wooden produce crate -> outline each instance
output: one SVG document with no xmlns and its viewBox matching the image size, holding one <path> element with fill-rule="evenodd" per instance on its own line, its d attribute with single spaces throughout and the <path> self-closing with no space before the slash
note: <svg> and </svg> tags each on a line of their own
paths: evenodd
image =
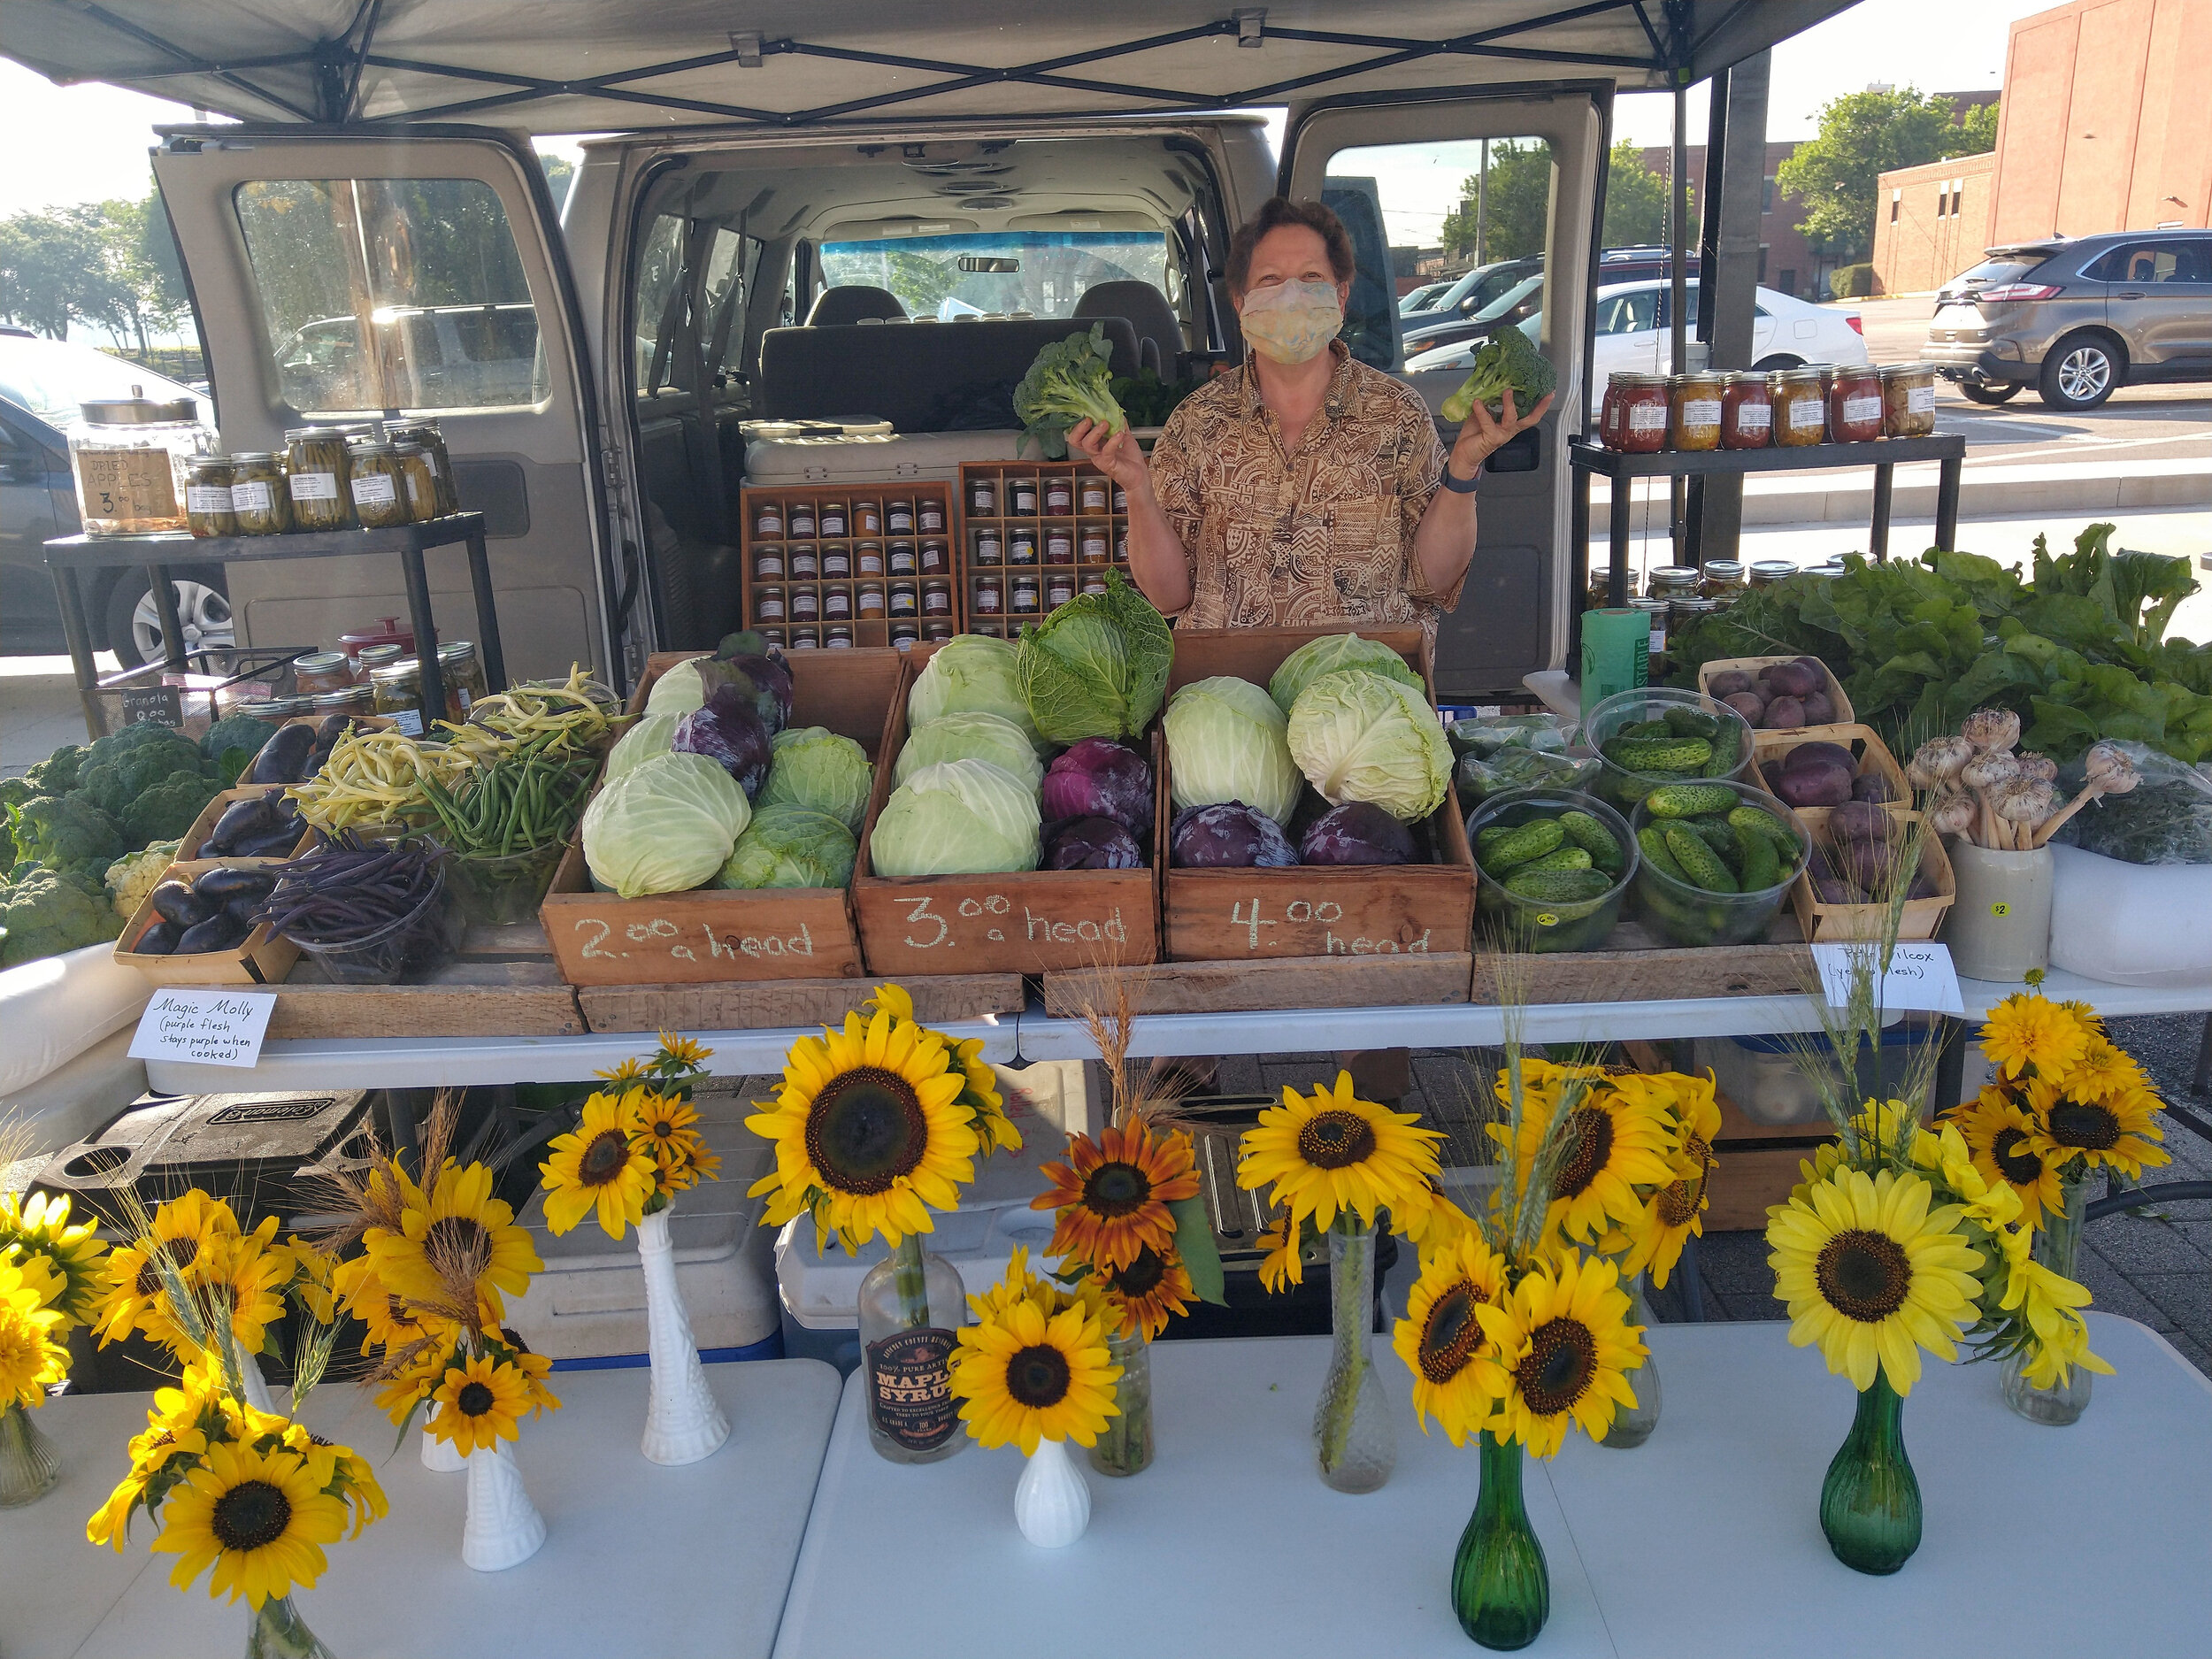
<svg viewBox="0 0 2212 1659">
<path fill-rule="evenodd" d="M 1089 585 L 1102 592 L 1103 572 L 1113 564 L 1127 569 L 1125 498 L 1118 509 L 1118 488 L 1088 462 L 964 462 L 961 469 L 958 589 L 967 631 L 1002 637 L 1018 637 L 1022 623 L 1036 621 Z M 1018 610 L 1015 604 L 1014 580 L 1024 574 L 1037 580 L 1035 603 Z M 1027 484 L 1036 497 L 1029 512 L 1014 511 L 1017 483 Z M 1065 484 L 1069 495 L 1066 511 L 1048 511 L 1055 484 Z M 1017 541 L 1025 540 L 1029 552 L 1025 561 L 1015 558 Z M 1065 556 L 1060 557 L 1062 535 L 1065 537 Z M 1056 597 L 1058 582 L 1066 588 Z"/>
<path fill-rule="evenodd" d="M 756 627 L 797 656 L 826 641 L 830 626 L 849 621 L 855 648 L 886 648 L 894 644 L 894 624 L 911 624 L 913 640 L 926 639 L 939 625 L 947 637 L 960 629 L 963 611 L 955 557 L 956 521 L 951 485 L 945 480 L 915 479 L 886 483 L 822 483 L 746 487 L 741 492 L 741 590 L 744 626 Z M 842 510 L 845 534 L 825 537 L 819 530 L 825 510 Z M 942 582 L 947 606 L 941 615 L 927 611 L 925 583 Z M 818 573 L 811 580 L 792 574 L 802 548 L 813 550 Z M 916 606 L 911 614 L 895 614 L 893 588 L 910 585 Z M 850 575 L 841 580 L 819 574 L 821 560 L 842 555 Z M 815 534 L 800 537 L 790 531 L 797 509 L 814 514 Z M 864 611 L 863 584 L 875 584 L 885 596 L 883 611 Z M 763 559 L 772 556 L 781 561 L 781 579 L 764 579 Z M 894 573 L 902 548 L 916 567 L 911 574 Z M 772 509 L 781 532 L 764 534 L 764 509 Z M 841 590 L 849 602 L 846 618 L 829 614 Z M 803 594 L 810 596 L 816 614 L 810 621 L 799 616 Z M 902 509 L 913 521 L 909 528 L 895 530 Z M 785 614 L 776 618 L 770 602 L 780 595 Z"/>
<path fill-rule="evenodd" d="M 280 789 L 284 785 L 255 785 L 238 787 L 219 793 L 207 803 L 179 843 L 178 861 L 196 860 L 225 810 L 239 801 L 260 797 L 273 788 Z M 296 856 L 315 845 L 319 837 L 311 826 L 285 856 Z M 246 867 L 283 862 L 283 856 L 272 856 L 254 858 L 222 860 Z"/>
<path fill-rule="evenodd" d="M 120 934 L 113 954 L 117 964 L 137 969 L 157 985 L 274 985 L 285 979 L 302 953 L 292 941 L 273 933 L 265 923 L 257 924 L 241 945 L 228 951 L 190 954 L 146 955 L 129 949 L 157 918 L 148 897 L 138 906 Z M 180 859 L 171 864 L 162 879 L 189 882 L 216 868 L 265 869 L 280 861 L 267 858 Z"/>
<path fill-rule="evenodd" d="M 1441 862 L 1431 864 L 1273 869 L 1190 870 L 1171 868 L 1164 855 L 1172 812 L 1170 764 L 1162 745 L 1159 818 L 1165 956 L 1170 962 L 1248 962 L 1269 958 L 1329 957 L 1343 963 L 1407 954 L 1463 956 L 1470 951 L 1476 873 L 1455 788 L 1422 828 Z M 1289 654 L 1310 641 L 1343 631 L 1268 629 L 1201 631 L 1177 629 L 1168 695 L 1192 681 L 1221 676 L 1241 678 L 1263 687 Z M 1424 631 L 1410 627 L 1356 630 L 1397 651 L 1432 689 Z"/>
<path fill-rule="evenodd" d="M 1805 727 L 1771 733 L 1755 728 L 1755 753 L 1765 753 L 1771 740 L 1803 740 L 1829 736 L 1835 727 L 1854 725 L 1856 717 L 1849 699 L 1833 672 L 1823 662 L 1821 669 L 1834 717 L 1832 721 Z M 1773 655 L 1707 661 L 1699 670 L 1698 689 L 1710 696 L 1707 688 L 1713 675 L 1730 670 L 1741 670 L 1755 677 L 1760 669 L 1774 664 L 1799 660 L 1793 655 Z"/>
<path fill-rule="evenodd" d="M 876 994 L 874 979 L 795 979 L 728 986 L 585 987 L 575 993 L 584 1018 L 593 1033 L 647 1032 L 674 1027 L 687 1031 L 837 1025 Z M 918 1020 L 929 1025 L 1020 1012 L 1025 1001 L 1023 979 L 1017 974 L 954 974 L 907 980 Z"/>
<path fill-rule="evenodd" d="M 1568 953 L 1513 953 L 1506 964 L 1494 951 L 1475 952 L 1471 1000 L 1479 1004 L 1497 1005 L 1505 1001 L 1503 985 L 1513 985 L 1517 1000 L 1528 1004 L 1650 1002 L 1711 997 L 1798 995 L 1817 988 L 1815 968 L 1795 918 L 1786 910 L 1776 917 L 1763 941 L 1733 946 L 1678 947 L 1647 931 L 1640 920 L 1626 918 L 1613 930 L 1605 950 Z"/>
<path fill-rule="evenodd" d="M 1060 970 L 1149 964 L 1159 957 L 1157 868 L 1121 871 L 1033 871 L 996 874 L 886 878 L 873 874 L 872 842 L 878 818 L 891 791 L 893 769 L 906 738 L 908 690 L 932 652 L 926 647 L 911 652 L 887 723 L 851 893 L 868 969 L 873 974 L 902 979 L 910 975 L 1039 974 Z M 1155 730 L 1149 750 L 1157 787 L 1164 755 Z M 1156 866 L 1162 849 L 1151 850 Z"/>
<path fill-rule="evenodd" d="M 1886 926 L 1886 904 L 1831 904 L 1817 899 L 1809 867 L 1792 885 L 1789 900 L 1805 939 L 1817 942 L 1881 939 Z M 1923 838 L 1920 869 L 1929 875 L 1937 890 L 1932 897 L 1906 900 L 1900 917 L 1896 938 L 1901 941 L 1933 940 L 1956 898 L 1955 875 L 1940 836 L 1930 833 Z M 1826 824 L 1834 809 L 1799 809 L 1798 812 L 1818 847 L 1824 840 Z M 1921 821 L 1920 813 L 1908 810 L 1892 812 L 1893 833 L 1902 836 L 1909 825 Z"/>
<path fill-rule="evenodd" d="M 1755 734 L 1755 753 L 1747 780 L 1769 794 L 1774 794 L 1773 779 L 1779 774 L 1781 764 L 1791 750 L 1814 741 L 1832 743 L 1849 750 L 1862 774 L 1870 766 L 1888 780 L 1893 798 L 1887 805 L 1893 814 L 1910 812 L 1915 796 L 1903 767 L 1872 727 L 1862 724 L 1841 722 L 1824 726 Z M 1793 809 L 1801 812 L 1827 809 Z"/>
<path fill-rule="evenodd" d="M 592 890 L 579 830 L 571 841 L 539 910 L 546 939 L 567 983 L 580 986 L 653 986 L 746 981 L 859 978 L 864 970 L 849 892 L 825 888 L 744 890 L 702 889 L 631 899 Z M 891 649 L 792 652 L 788 659 L 794 680 L 793 726 L 820 726 L 860 742 L 882 773 L 885 711 L 903 702 L 902 655 Z M 707 652 L 655 654 L 629 702 L 631 713 L 641 710 L 653 683 L 673 664 Z"/>
<path fill-rule="evenodd" d="M 578 1006 L 578 992 L 563 981 L 552 960 L 500 962 L 463 958 L 404 983 L 384 986 L 342 985 L 292 979 L 280 987 L 265 1034 L 268 1039 L 521 1037 L 582 1035 L 588 1030 Z"/>
<path fill-rule="evenodd" d="M 1162 963 L 1150 967 L 1079 969 L 1044 974 L 1041 984 L 1047 1015 L 1073 1019 L 1114 1009 L 1125 999 L 1132 1014 L 1212 1013 L 1303 1008 L 1311 1009 L 1461 1003 L 1467 1001 L 1471 958 L 1465 953 L 1431 952 L 1363 957 L 1352 962 L 1340 956 L 1194 963 Z"/>
</svg>

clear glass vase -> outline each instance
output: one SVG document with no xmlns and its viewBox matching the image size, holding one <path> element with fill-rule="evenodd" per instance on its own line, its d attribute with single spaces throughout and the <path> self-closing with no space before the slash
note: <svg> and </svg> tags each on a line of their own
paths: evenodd
<svg viewBox="0 0 2212 1659">
<path fill-rule="evenodd" d="M 1451 1591 L 1454 1610 L 1465 1633 L 1479 1645 L 1495 1650 L 1517 1650 L 1534 1641 L 1549 1617 L 1548 1563 L 1527 1516 L 1523 1492 L 1524 1446 L 1517 1440 L 1502 1440 L 1486 1430 L 1480 1434 L 1480 1485 L 1477 1507 L 1462 1535 L 1453 1563 Z"/>
<path fill-rule="evenodd" d="M 1922 1498 L 1901 1433 L 1901 1398 L 1879 1372 L 1871 1386 L 1860 1393 L 1853 1428 L 1829 1466 L 1822 1488 L 1819 1511 L 1823 1530 L 1837 1559 L 1855 1570 L 1875 1576 L 1896 1572 L 1918 1548 L 1922 1534 Z"/>
<path fill-rule="evenodd" d="M 2027 1355 L 2021 1352 L 2004 1361 L 2001 1379 L 2003 1399 L 2012 1410 L 2027 1420 L 2047 1426 L 2065 1426 L 2076 1422 L 2085 1411 L 2091 1397 L 2093 1376 L 2087 1367 L 2072 1365 L 2064 1382 L 2044 1388 L 2028 1381 L 2024 1374 Z M 2045 1227 L 2036 1235 L 2032 1247 L 2036 1260 L 2047 1269 L 2069 1279 L 2076 1279 L 2082 1227 L 2087 1199 L 2086 1171 L 2062 1183 L 2063 1208 L 2047 1216 Z"/>
<path fill-rule="evenodd" d="M 59 1455 L 52 1441 L 39 1427 L 32 1413 L 13 1401 L 0 1409 L 0 1509 L 27 1505 L 50 1491 L 58 1483 L 61 1471 Z"/>
<path fill-rule="evenodd" d="M 304 1624 L 288 1596 L 271 1596 L 253 1613 L 247 1652 L 248 1659 L 333 1659 L 329 1650 Z"/>
<path fill-rule="evenodd" d="M 864 1278 L 858 1292 L 859 1336 L 865 1371 L 870 1439 L 878 1454 L 897 1463 L 927 1463 L 952 1456 L 968 1446 L 950 1388 L 949 1361 L 964 1314 L 964 1289 L 957 1270 L 943 1258 L 923 1250 L 918 1235 L 909 1235 Z"/>
<path fill-rule="evenodd" d="M 1340 1212 L 1329 1233 L 1333 1341 L 1331 1362 L 1312 1425 L 1318 1466 L 1325 1483 L 1340 1492 L 1365 1493 L 1382 1487 L 1394 1469 L 1397 1426 L 1371 1356 L 1376 1233 L 1348 1212 Z"/>
<path fill-rule="evenodd" d="M 1117 1477 L 1133 1475 L 1148 1467 L 1153 1458 L 1154 1444 L 1148 1340 L 1141 1330 L 1121 1332 L 1108 1339 L 1111 1362 L 1121 1367 L 1121 1375 L 1115 1386 L 1118 1414 L 1110 1420 L 1087 1455 L 1091 1467 L 1102 1474 Z"/>
<path fill-rule="evenodd" d="M 1657 1427 L 1662 1409 L 1662 1386 L 1655 1356 L 1647 1355 L 1639 1367 L 1626 1373 L 1625 1379 L 1637 1400 L 1633 1407 L 1617 1407 L 1612 1425 L 1600 1443 L 1614 1449 L 1635 1448 L 1644 1443 Z M 1645 1327 L 1647 1343 L 1650 1328 L 1655 1324 L 1647 1296 L 1647 1277 L 1640 1275 L 1629 1283 L 1632 1303 L 1630 1323 Z"/>
</svg>

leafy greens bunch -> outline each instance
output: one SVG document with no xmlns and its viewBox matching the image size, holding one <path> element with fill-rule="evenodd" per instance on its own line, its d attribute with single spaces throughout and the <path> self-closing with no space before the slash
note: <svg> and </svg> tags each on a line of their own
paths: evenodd
<svg viewBox="0 0 2212 1659">
<path fill-rule="evenodd" d="M 1064 459 L 1067 454 L 1065 434 L 1076 423 L 1087 419 L 1113 432 L 1126 430 L 1130 424 L 1114 396 L 1109 370 L 1111 351 L 1102 323 L 1094 323 L 1089 333 L 1077 333 L 1041 349 L 1013 393 L 1013 409 L 1024 425 L 1025 436 L 1036 440 L 1046 458 Z"/>
</svg>

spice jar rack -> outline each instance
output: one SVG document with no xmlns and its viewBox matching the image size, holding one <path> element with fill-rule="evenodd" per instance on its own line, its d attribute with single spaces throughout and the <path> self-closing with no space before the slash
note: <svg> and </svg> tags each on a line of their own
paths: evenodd
<svg viewBox="0 0 2212 1659">
<path fill-rule="evenodd" d="M 943 480 L 902 480 L 888 483 L 749 486 L 741 492 L 742 626 L 759 630 L 787 649 L 832 648 L 832 643 L 877 648 L 947 638 L 960 629 L 963 610 L 957 572 L 956 518 L 950 484 Z"/>
<path fill-rule="evenodd" d="M 1025 621 L 1036 621 L 1089 586 L 1102 589 L 1104 572 L 1113 564 L 1126 569 L 1126 505 L 1111 481 L 1087 462 L 966 462 L 961 467 L 958 586 L 969 631 L 1002 637 L 1015 637 Z"/>
</svg>

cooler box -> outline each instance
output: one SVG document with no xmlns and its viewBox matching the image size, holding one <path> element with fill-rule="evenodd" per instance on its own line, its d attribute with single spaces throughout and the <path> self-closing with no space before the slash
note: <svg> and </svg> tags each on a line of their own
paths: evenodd
<svg viewBox="0 0 2212 1659">
<path fill-rule="evenodd" d="M 1712 1071 L 1718 1091 L 1751 1121 L 1766 1125 L 1828 1123 L 1819 1096 L 1797 1064 L 1798 1045 L 1810 1044 L 1824 1056 L 1833 1056 L 1826 1036 L 1812 1032 L 1798 1036 L 1774 1035 L 1697 1039 L 1694 1049 L 1695 1069 Z M 1916 1059 L 1916 1052 L 1935 1040 L 1932 1029 L 1901 1023 L 1884 1029 L 1878 1072 L 1886 1098 L 1896 1096 L 1901 1079 Z M 1861 1052 L 1857 1079 L 1861 1098 L 1870 1097 L 1878 1085 L 1877 1056 Z M 1913 1102 L 1924 1111 L 1929 1104 L 1929 1088 L 1923 1087 Z"/>
</svg>

